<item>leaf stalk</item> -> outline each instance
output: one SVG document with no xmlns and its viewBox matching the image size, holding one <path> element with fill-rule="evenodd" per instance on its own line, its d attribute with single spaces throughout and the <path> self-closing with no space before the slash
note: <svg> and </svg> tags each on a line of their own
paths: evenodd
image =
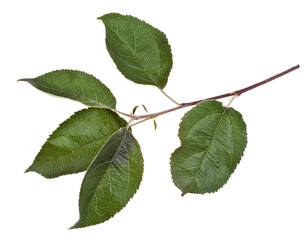
<svg viewBox="0 0 308 240">
<path fill-rule="evenodd" d="M 180 106 L 181 104 L 176 101 L 167 94 L 166 95 L 166 91 L 165 93 L 162 89 L 159 90 L 170 100 L 177 105 Z"/>
</svg>

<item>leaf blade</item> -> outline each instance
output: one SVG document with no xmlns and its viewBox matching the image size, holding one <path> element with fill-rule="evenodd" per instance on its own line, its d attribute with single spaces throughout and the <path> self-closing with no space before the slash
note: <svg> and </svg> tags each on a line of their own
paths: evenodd
<svg viewBox="0 0 308 240">
<path fill-rule="evenodd" d="M 172 56 L 171 49 L 165 34 L 147 23 L 129 15 L 123 15 L 116 13 L 109 13 L 97 19 L 102 20 L 106 28 L 106 43 L 108 52 L 119 70 L 126 78 L 138 84 L 153 85 L 161 89 L 163 89 L 167 83 L 169 74 L 172 67 Z"/>
<path fill-rule="evenodd" d="M 127 122 L 111 110 L 99 108 L 88 108 L 77 112 L 61 124 L 50 136 L 40 150 L 31 166 L 25 171 L 28 172 L 33 171 L 38 173 L 47 178 L 53 178 L 64 175 L 81 172 L 86 170 L 100 149 L 112 134 L 122 127 L 126 126 Z"/>
<path fill-rule="evenodd" d="M 174 184 L 182 191 L 183 195 L 187 193 L 209 193 L 214 192 L 221 188 L 228 180 L 240 161 L 247 143 L 246 125 L 240 113 L 231 108 L 224 108 L 221 103 L 215 101 L 204 101 L 185 114 L 180 125 L 179 133 L 179 137 L 181 141 L 181 146 L 171 155 L 171 171 Z"/>
<path fill-rule="evenodd" d="M 114 133 L 102 148 L 89 168 L 85 176 L 81 186 L 79 204 L 80 218 L 70 229 L 85 227 L 101 223 L 111 218 L 125 206 L 138 189 L 142 178 L 143 168 L 143 159 L 139 144 L 127 128 L 122 128 L 115 133 Z"/>
<path fill-rule="evenodd" d="M 57 96 L 64 97 L 80 102 L 88 106 L 104 107 L 107 108 L 115 109 L 116 105 L 116 99 L 108 88 L 100 81 L 92 75 L 86 73 L 81 71 L 73 70 L 56 70 L 37 77 L 36 78 L 24 79 L 18 81 L 25 81 L 41 91 L 49 93 Z"/>
</svg>

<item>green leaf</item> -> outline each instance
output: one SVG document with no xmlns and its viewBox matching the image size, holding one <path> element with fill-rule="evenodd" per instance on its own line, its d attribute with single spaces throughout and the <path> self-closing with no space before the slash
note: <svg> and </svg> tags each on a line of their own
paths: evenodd
<svg viewBox="0 0 308 240">
<path fill-rule="evenodd" d="M 100 151 L 87 171 L 82 183 L 80 193 L 79 204 L 80 220 L 71 228 L 79 228 L 102 223 L 112 217 L 123 208 L 124 208 L 130 199 L 136 192 L 142 179 L 143 169 L 143 159 L 141 151 L 137 141 L 126 128 L 122 128 L 112 135 Z"/>
<path fill-rule="evenodd" d="M 181 141 L 181 146 L 171 155 L 171 171 L 174 184 L 182 191 L 183 195 L 187 193 L 208 193 L 215 192 L 226 183 L 240 161 L 247 143 L 246 125 L 240 113 L 231 108 L 224 108 L 221 103 L 216 101 L 203 101 L 185 114 L 180 125 L 179 132 L 179 137 Z"/>
<path fill-rule="evenodd" d="M 100 81 L 92 75 L 88 74 L 84 72 L 73 70 L 57 70 L 45 74 L 40 76 L 36 78 L 26 79 L 22 79 L 18 81 L 26 81 L 38 89 L 45 92 L 58 96 L 69 98 L 80 102 L 88 106 L 92 106 L 110 108 L 115 109 L 116 105 L 116 99 L 108 88 Z"/>
<path fill-rule="evenodd" d="M 34 171 L 47 178 L 54 178 L 63 175 L 81 172 L 86 170 L 104 144 L 112 134 L 122 127 L 126 126 L 127 122 L 111 110 L 98 108 L 88 108 L 77 112 L 64 122 L 53 132 L 45 143 L 36 157 L 33 163 L 25 172 Z"/>
<path fill-rule="evenodd" d="M 121 73 L 128 79 L 139 84 L 154 85 L 161 89 L 163 89 L 167 83 L 168 77 L 172 67 L 172 56 L 171 49 L 165 34 L 143 21 L 131 16 L 116 14 L 118 13 L 110 13 L 98 18 L 102 20 L 106 28 L 106 44 L 110 55 Z"/>
</svg>

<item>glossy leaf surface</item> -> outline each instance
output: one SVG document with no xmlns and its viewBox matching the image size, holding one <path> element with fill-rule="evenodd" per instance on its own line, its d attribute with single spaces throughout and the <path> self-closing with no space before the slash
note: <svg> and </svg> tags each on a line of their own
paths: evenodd
<svg viewBox="0 0 308 240">
<path fill-rule="evenodd" d="M 155 28 L 143 21 L 131 16 L 114 13 L 110 13 L 99 18 L 104 22 L 106 29 L 106 44 L 110 55 L 121 73 L 128 79 L 136 83 L 141 84 L 153 85 L 161 89 L 163 89 L 167 83 L 168 77 L 172 67 L 172 55 L 170 46 L 164 33 Z"/>
<path fill-rule="evenodd" d="M 80 220 L 71 228 L 77 228 L 84 227 L 101 223 L 111 218 L 125 206 L 138 189 L 142 178 L 143 170 L 143 157 L 138 142 L 126 128 L 122 128 L 112 135 L 102 148 L 87 171 L 82 183 L 80 193 L 79 204 Z"/>
<path fill-rule="evenodd" d="M 125 120 L 121 118 L 111 110 L 98 108 L 88 108 L 77 112 L 59 126 L 50 136 L 42 147 L 31 166 L 27 170 L 27 172 L 34 171 L 47 178 L 53 178 L 63 175 L 85 171 L 93 160 L 101 148 L 111 135 L 119 129 L 127 124 Z"/>
<path fill-rule="evenodd" d="M 240 113 L 231 108 L 224 108 L 221 103 L 216 101 L 203 101 L 185 114 L 180 125 L 179 132 L 179 137 L 181 141 L 181 146 L 171 155 L 171 169 L 173 181 L 178 188 L 182 191 L 183 195 L 187 193 L 206 193 L 215 192 L 227 182 L 230 176 L 234 171 L 242 156 L 247 143 L 246 125 Z"/>
<path fill-rule="evenodd" d="M 80 102 L 88 106 L 104 107 L 109 108 L 115 109 L 116 105 L 116 99 L 108 88 L 100 81 L 92 75 L 86 73 L 81 71 L 71 70 L 57 70 L 45 74 L 40 76 L 36 78 L 26 79 L 22 79 L 19 81 L 26 81 L 38 89 L 47 93 L 52 94 L 58 96 L 69 98 Z"/>
</svg>

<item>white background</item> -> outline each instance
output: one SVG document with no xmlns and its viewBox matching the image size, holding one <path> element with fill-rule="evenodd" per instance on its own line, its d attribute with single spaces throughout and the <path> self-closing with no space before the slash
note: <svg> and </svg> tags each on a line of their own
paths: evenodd
<svg viewBox="0 0 308 240">
<path fill-rule="evenodd" d="M 3 0 L 0 4 L 0 52 L 1 110 L 0 138 L 1 142 L 0 197 L 0 239 L 212 239 L 308 239 L 308 209 L 307 106 L 308 57 L 307 14 L 306 1 L 192 1 L 139 1 L 135 0 L 65 1 Z M 193 195 L 180 196 L 180 191 L 172 184 L 169 165 L 170 154 L 180 145 L 177 135 L 179 121 L 186 109 L 157 118 L 158 130 L 153 132 L 153 123 L 149 122 L 136 126 L 133 131 L 142 148 L 145 162 L 144 176 L 139 191 L 124 209 L 108 222 L 84 229 L 68 230 L 78 219 L 78 196 L 83 173 L 48 180 L 35 173 L 23 173 L 32 161 L 49 134 L 63 121 L 83 106 L 77 102 L 49 96 L 25 83 L 16 83 L 17 79 L 37 76 L 56 69 L 77 69 L 93 74 L 104 82 L 116 96 L 119 110 L 130 112 L 135 105 L 145 104 L 151 113 L 175 106 L 154 87 L 138 85 L 125 79 L 117 70 L 105 47 L 105 28 L 96 18 L 110 12 L 116 12 L 133 15 L 148 22 L 166 33 L 172 48 L 174 63 L 165 91 L 179 102 L 192 101 L 236 90 L 262 80 L 297 64 L 301 65 L 300 69 L 271 83 L 249 92 L 236 99 L 231 106 L 242 113 L 248 127 L 248 144 L 241 162 L 227 184 L 215 194 Z M 138 114 L 144 114 L 139 107 Z"/>
</svg>

